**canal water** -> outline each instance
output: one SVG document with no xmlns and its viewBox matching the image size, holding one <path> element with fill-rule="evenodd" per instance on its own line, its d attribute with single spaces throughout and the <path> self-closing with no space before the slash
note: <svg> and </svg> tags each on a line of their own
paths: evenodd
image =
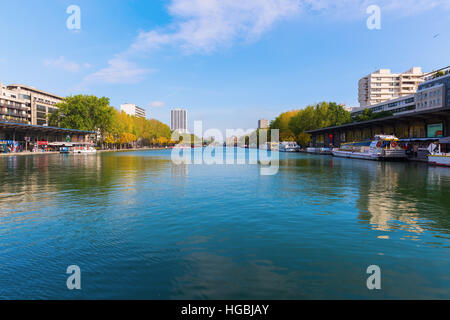
<svg viewBox="0 0 450 320">
<path fill-rule="evenodd" d="M 335 299 L 450 299 L 450 169 L 432 167 L 419 163 L 383 163 L 300 154 L 280 154 L 279 174 L 262 176 L 259 164 L 229 165 L 174 165 L 168 151 L 137 152 L 74 156 L 60 155 L 15 156 L 0 158 L 0 299 Z M 81 268 L 81 290 L 68 290 L 66 268 L 75 264 Z M 367 268 L 375 264 L 381 268 L 381 290 L 369 290 Z"/>
</svg>

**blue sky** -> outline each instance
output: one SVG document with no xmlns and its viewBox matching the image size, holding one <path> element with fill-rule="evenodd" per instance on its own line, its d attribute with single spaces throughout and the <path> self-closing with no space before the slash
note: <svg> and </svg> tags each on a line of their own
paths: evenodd
<svg viewBox="0 0 450 320">
<path fill-rule="evenodd" d="M 339 1 L 323 0 L 138 0 L 127 1 L 77 0 L 21 1 L 1 2 L 0 19 L 0 81 L 6 84 L 21 83 L 64 96 L 81 93 L 109 97 L 113 106 L 118 107 L 124 102 L 135 103 L 147 109 L 150 116 L 169 124 L 171 107 L 184 107 L 188 110 L 190 130 L 194 120 L 203 120 L 205 129 L 254 128 L 259 118 L 272 119 L 281 112 L 325 100 L 357 106 L 357 79 L 379 68 L 389 68 L 396 72 L 403 72 L 413 66 L 420 66 L 426 71 L 450 65 L 450 0 L 399 0 L 389 1 L 343 0 Z M 72 4 L 81 8 L 81 30 L 73 31 L 66 27 L 67 9 Z M 381 30 L 368 30 L 366 23 L 369 16 L 365 10 L 374 3 L 381 8 Z"/>
</svg>

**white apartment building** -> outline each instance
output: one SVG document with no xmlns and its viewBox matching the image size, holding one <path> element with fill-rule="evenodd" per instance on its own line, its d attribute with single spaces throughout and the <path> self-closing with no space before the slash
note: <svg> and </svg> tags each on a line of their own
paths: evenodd
<svg viewBox="0 0 450 320">
<path fill-rule="evenodd" d="M 188 132 L 187 127 L 187 111 L 184 109 L 173 109 L 175 110 L 171 110 L 171 130 L 174 131 L 178 131 L 181 133 L 186 133 Z"/>
<path fill-rule="evenodd" d="M 58 109 L 55 105 L 63 101 L 63 98 L 56 95 L 39 90 L 35 88 L 23 85 L 17 84 L 6 86 L 0 83 L 0 121 L 44 126 L 48 125 L 48 116 Z"/>
<path fill-rule="evenodd" d="M 134 104 L 126 103 L 127 104 L 123 104 L 120 106 L 120 110 L 131 116 L 139 117 L 142 118 L 146 118 L 146 110 L 142 108 L 141 108 Z"/>
<path fill-rule="evenodd" d="M 359 80 L 359 95 L 358 99 L 361 107 L 371 106 L 372 105 L 382 103 L 386 101 L 413 94 L 417 91 L 418 85 L 424 81 L 421 67 L 414 67 L 403 73 L 397 74 L 391 73 L 391 70 L 387 69 L 381 69 L 374 72 Z"/>
</svg>

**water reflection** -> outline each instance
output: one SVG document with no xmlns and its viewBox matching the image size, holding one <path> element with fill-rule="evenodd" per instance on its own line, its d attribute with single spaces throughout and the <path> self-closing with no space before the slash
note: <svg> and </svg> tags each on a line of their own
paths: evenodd
<svg viewBox="0 0 450 320">
<path fill-rule="evenodd" d="M 86 272 L 87 284 L 77 298 L 277 299 L 326 298 L 374 298 L 360 280 L 369 264 L 383 265 L 383 292 L 375 298 L 449 298 L 450 238 L 450 170 L 417 164 L 375 162 L 298 154 L 280 154 L 280 170 L 276 176 L 260 176 L 259 165 L 178 165 L 171 163 L 169 151 L 110 153 L 86 156 L 41 155 L 0 158 L 0 298 L 74 298 L 73 294 L 58 285 L 65 282 L 65 267 L 78 262 Z"/>
</svg>

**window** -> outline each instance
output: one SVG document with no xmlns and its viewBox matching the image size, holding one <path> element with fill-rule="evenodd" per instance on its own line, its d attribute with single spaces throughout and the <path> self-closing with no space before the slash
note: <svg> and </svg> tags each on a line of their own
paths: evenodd
<svg viewBox="0 0 450 320">
<path fill-rule="evenodd" d="M 37 105 L 37 111 L 47 112 L 46 111 L 46 107 L 41 105 Z"/>
</svg>

